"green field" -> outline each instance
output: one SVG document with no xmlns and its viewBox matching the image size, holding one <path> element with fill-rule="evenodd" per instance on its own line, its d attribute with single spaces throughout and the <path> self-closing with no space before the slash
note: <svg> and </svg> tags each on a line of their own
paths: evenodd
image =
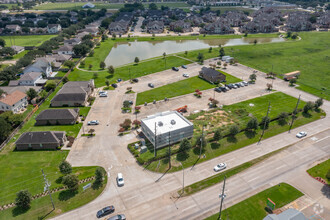
<svg viewBox="0 0 330 220">
<path fill-rule="evenodd" d="M 327 181 L 328 184 L 330 184 L 330 180 L 329 175 L 327 179 L 327 174 L 330 173 L 330 159 L 327 160 L 313 167 L 306 171 L 312 176 L 315 177 L 320 177 L 326 181 Z"/>
<path fill-rule="evenodd" d="M 197 76 L 187 79 L 183 80 L 170 84 L 162 86 L 158 88 L 152 89 L 138 94 L 137 97 L 136 105 L 140 105 L 146 102 L 149 103 L 153 101 L 154 100 L 158 101 L 159 100 L 163 100 L 166 96 L 166 98 L 170 98 L 187 94 L 192 93 L 197 89 L 201 90 L 200 91 L 209 89 L 214 88 L 217 86 L 202 79 Z M 227 83 L 232 83 L 240 81 L 241 80 L 229 74 L 222 71 L 226 76 Z"/>
<path fill-rule="evenodd" d="M 238 60 L 238 62 L 267 73 L 273 70 L 279 76 L 286 73 L 297 70 L 301 70 L 301 75 L 298 80 L 299 89 L 308 92 L 325 99 L 330 100 L 330 84 L 328 83 L 330 80 L 330 32 L 302 32 L 298 34 L 303 40 L 292 42 L 263 44 L 229 47 L 225 49 L 226 53 L 234 57 Z"/>
<path fill-rule="evenodd" d="M 70 73 L 68 78 L 72 81 L 76 81 L 94 79 L 96 87 L 105 86 L 105 81 L 108 80 L 112 83 L 116 82 L 117 79 L 120 78 L 125 81 L 131 79 L 129 78 L 134 78 L 139 77 L 153 73 L 162 71 L 168 69 L 173 66 L 179 66 L 191 63 L 190 61 L 173 56 L 168 56 L 166 59 L 166 68 L 165 63 L 163 58 L 157 58 L 140 62 L 139 64 L 132 64 L 116 68 L 114 75 L 110 75 L 106 70 L 104 71 L 97 72 L 98 75 L 96 79 L 94 76 L 94 72 L 89 72 L 83 71 L 76 69 Z"/>
<path fill-rule="evenodd" d="M 264 218 L 268 214 L 265 209 L 267 206 L 266 202 L 269 197 L 276 205 L 276 208 L 280 208 L 304 195 L 301 192 L 290 185 L 285 183 L 280 183 L 280 184 L 267 189 L 239 203 L 224 210 L 222 213 L 221 219 L 249 219 L 260 220 Z M 208 220 L 214 220 L 218 219 L 219 214 L 215 214 L 205 219 Z"/>
<path fill-rule="evenodd" d="M 32 35 L 20 36 L 14 35 L 12 36 L 0 36 L 0 38 L 3 38 L 6 42 L 6 46 L 9 47 L 14 45 L 19 46 L 38 46 L 42 44 L 44 42 L 54 37 L 56 37 L 56 35 Z"/>
<path fill-rule="evenodd" d="M 87 182 L 80 185 L 79 188 L 78 193 L 72 193 L 68 191 L 62 191 L 51 194 L 54 201 L 55 209 L 53 211 L 50 199 L 48 195 L 47 196 L 36 199 L 31 202 L 31 207 L 28 211 L 24 211 L 18 208 L 10 208 L 4 211 L 0 211 L 0 219 L 43 219 L 53 217 L 69 211 L 82 206 L 93 200 L 99 196 L 105 188 L 107 181 L 107 177 L 106 175 L 103 185 L 98 188 L 94 187 L 89 188 L 83 191 L 83 186 L 94 181 Z M 39 184 L 42 185 L 42 183 Z"/>
</svg>

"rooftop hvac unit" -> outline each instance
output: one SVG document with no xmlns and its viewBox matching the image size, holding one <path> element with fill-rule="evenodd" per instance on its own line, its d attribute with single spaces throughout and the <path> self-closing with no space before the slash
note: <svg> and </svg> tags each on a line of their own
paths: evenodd
<svg viewBox="0 0 330 220">
<path fill-rule="evenodd" d="M 158 124 L 159 127 L 163 126 L 163 122 L 161 121 L 159 121 Z"/>
<path fill-rule="evenodd" d="M 171 120 L 171 124 L 174 125 L 176 124 L 176 121 L 175 120 Z"/>
</svg>

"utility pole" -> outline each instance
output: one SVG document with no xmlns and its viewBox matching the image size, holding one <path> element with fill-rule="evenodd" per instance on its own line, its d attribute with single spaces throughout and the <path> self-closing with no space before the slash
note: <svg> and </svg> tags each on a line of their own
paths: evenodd
<svg viewBox="0 0 330 220">
<path fill-rule="evenodd" d="M 202 131 L 202 135 L 200 139 L 200 151 L 199 158 L 200 160 L 202 150 L 204 137 L 203 138 L 204 132 L 204 126 L 203 124 Z"/>
<path fill-rule="evenodd" d="M 265 120 L 262 133 L 258 142 L 258 144 L 259 144 L 264 134 L 265 129 L 267 121 L 268 116 L 271 109 L 271 105 L 270 104 L 272 103 L 269 102 L 268 108 L 266 116 L 266 120 Z"/>
<path fill-rule="evenodd" d="M 299 97 L 297 101 L 297 103 L 295 109 L 292 114 L 292 119 L 288 133 L 290 133 L 291 129 L 292 128 L 296 113 L 298 105 L 299 105 L 301 95 L 299 95 Z"/>
<path fill-rule="evenodd" d="M 53 209 L 54 210 L 55 210 L 55 206 L 50 192 L 49 188 L 51 184 L 50 183 L 46 178 L 46 174 L 45 176 L 43 169 L 41 169 L 44 179 L 45 183 L 44 191 L 48 191 L 48 193 L 50 197 L 52 203 Z"/>
<path fill-rule="evenodd" d="M 157 139 L 156 130 L 156 121 L 155 124 L 155 134 L 154 141 L 155 139 L 154 150 L 154 156 L 155 158 L 157 154 L 156 151 L 156 147 L 157 141 L 156 137 Z"/>
<path fill-rule="evenodd" d="M 171 134 L 169 131 L 169 169 L 171 169 L 171 151 L 170 144 L 171 138 Z"/>
<path fill-rule="evenodd" d="M 222 207 L 223 201 L 226 196 L 224 193 L 225 187 L 226 176 L 224 176 L 224 181 L 222 190 L 222 194 L 219 195 L 219 196 L 221 199 L 220 206 L 219 215 L 218 219 L 221 220 Z"/>
<path fill-rule="evenodd" d="M 183 182 L 182 191 L 182 195 L 184 192 L 184 168 L 181 162 L 180 163 L 182 167 L 183 175 Z"/>
</svg>

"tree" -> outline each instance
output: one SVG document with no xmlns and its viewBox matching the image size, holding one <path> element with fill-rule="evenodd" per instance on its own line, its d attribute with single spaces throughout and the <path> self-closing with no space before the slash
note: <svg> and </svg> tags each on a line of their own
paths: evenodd
<svg viewBox="0 0 330 220">
<path fill-rule="evenodd" d="M 112 39 L 115 40 L 116 38 L 116 34 L 114 33 L 112 33 Z"/>
<path fill-rule="evenodd" d="M 92 64 L 89 64 L 89 70 L 91 70 L 93 66 Z"/>
<path fill-rule="evenodd" d="M 54 81 L 50 80 L 48 81 L 47 82 L 45 86 L 46 91 L 48 91 L 52 90 L 56 88 L 56 83 Z"/>
<path fill-rule="evenodd" d="M 214 133 L 213 140 L 218 141 L 222 138 L 221 130 L 219 129 L 217 129 Z"/>
<path fill-rule="evenodd" d="M 206 147 L 207 142 L 205 136 L 204 135 L 200 135 L 197 139 L 195 145 L 200 147 L 204 147 L 202 148 Z"/>
<path fill-rule="evenodd" d="M 244 37 L 247 37 L 248 36 L 248 32 L 246 30 L 244 33 Z"/>
<path fill-rule="evenodd" d="M 256 130 L 258 127 L 258 122 L 257 118 L 254 117 L 250 119 L 247 124 L 246 128 L 249 130 Z"/>
<path fill-rule="evenodd" d="M 155 3 L 151 3 L 150 5 L 149 3 L 149 9 L 152 10 L 157 10 L 158 8 L 156 4 Z"/>
<path fill-rule="evenodd" d="M 4 39 L 2 38 L 0 38 L 0 45 L 1 47 L 5 47 L 6 43 Z"/>
<path fill-rule="evenodd" d="M 260 126 L 262 129 L 268 129 L 270 121 L 270 118 L 268 116 L 264 116 L 262 119 Z"/>
<path fill-rule="evenodd" d="M 90 49 L 86 44 L 80 43 L 82 44 L 75 45 L 73 48 L 73 52 L 74 50 L 75 55 L 80 56 L 85 56 L 90 50 Z"/>
<path fill-rule="evenodd" d="M 213 48 L 211 46 L 208 51 L 210 53 L 211 53 Z"/>
<path fill-rule="evenodd" d="M 95 131 L 95 129 L 89 129 L 88 134 L 89 132 L 92 137 L 93 135 L 93 134 Z"/>
<path fill-rule="evenodd" d="M 62 174 L 66 175 L 72 173 L 72 167 L 70 163 L 65 160 L 63 160 L 59 165 L 59 169 Z"/>
<path fill-rule="evenodd" d="M 125 119 L 123 123 L 119 125 L 126 130 L 128 130 L 131 126 L 132 121 L 129 119 Z"/>
<path fill-rule="evenodd" d="M 16 206 L 22 209 L 26 209 L 30 207 L 30 204 L 32 200 L 31 194 L 26 190 L 22 190 L 18 192 L 15 200 L 15 204 L 18 205 Z"/>
<path fill-rule="evenodd" d="M 63 84 L 67 83 L 69 80 L 67 76 L 64 76 L 62 80 Z"/>
<path fill-rule="evenodd" d="M 36 97 L 37 97 L 38 94 L 35 89 L 31 88 L 26 92 L 26 93 L 30 101 Z"/>
<path fill-rule="evenodd" d="M 249 78 L 252 82 L 256 81 L 257 75 L 256 77 L 256 73 L 255 75 L 254 73 L 250 75 Z"/>
<path fill-rule="evenodd" d="M 321 106 L 323 105 L 323 100 L 324 99 L 320 98 L 316 100 L 314 104 L 315 109 L 317 109 Z"/>
<path fill-rule="evenodd" d="M 266 84 L 267 90 L 271 91 L 273 86 L 271 83 L 268 83 Z"/>
<path fill-rule="evenodd" d="M 163 53 L 163 57 L 165 60 L 166 56 L 166 52 Z"/>
<path fill-rule="evenodd" d="M 113 66 L 111 64 L 108 68 L 108 73 L 113 74 L 114 74 L 115 70 Z"/>
<path fill-rule="evenodd" d="M 303 108 L 303 112 L 307 114 L 309 111 L 313 109 L 314 105 L 313 103 L 309 101 L 310 102 L 307 102 Z"/>
<path fill-rule="evenodd" d="M 0 140 L 2 141 L 6 139 L 10 133 L 12 128 L 11 126 L 4 118 L 0 117 Z"/>
<path fill-rule="evenodd" d="M 198 62 L 203 63 L 204 59 L 204 55 L 202 53 L 198 53 L 198 54 L 197 58 Z"/>
<path fill-rule="evenodd" d="M 63 65 L 69 68 L 70 69 L 72 69 L 75 65 L 75 63 L 74 62 L 70 60 L 66 60 Z"/>
<path fill-rule="evenodd" d="M 222 46 L 219 51 L 219 56 L 221 59 L 224 55 L 225 57 L 225 52 Z"/>
<path fill-rule="evenodd" d="M 140 61 L 138 57 L 135 57 L 134 61 L 137 65 L 139 62 Z"/>
<path fill-rule="evenodd" d="M 188 55 L 188 51 L 186 51 L 184 53 L 186 57 Z"/>
<path fill-rule="evenodd" d="M 296 78 L 291 78 L 289 81 L 290 86 L 293 86 L 296 82 L 297 81 Z"/>
<path fill-rule="evenodd" d="M 289 116 L 287 112 L 281 112 L 278 116 L 279 120 L 278 118 L 278 121 L 280 125 L 285 125 L 287 122 L 287 120 Z"/>
<path fill-rule="evenodd" d="M 110 81 L 108 80 L 106 80 L 105 83 L 108 88 L 110 84 Z"/>
<path fill-rule="evenodd" d="M 258 41 L 255 39 L 254 41 L 254 45 L 256 45 Z"/>
<path fill-rule="evenodd" d="M 93 73 L 93 78 L 96 79 L 98 78 L 98 73 L 94 72 L 96 73 Z"/>
<path fill-rule="evenodd" d="M 229 130 L 230 135 L 234 136 L 240 132 L 238 131 L 240 131 L 238 126 L 235 124 L 231 126 Z"/>
<path fill-rule="evenodd" d="M 99 167 L 95 170 L 95 183 L 102 183 L 104 175 L 105 175 L 105 170 L 103 168 Z"/>
<path fill-rule="evenodd" d="M 185 151 L 190 149 L 191 147 L 190 141 L 186 138 L 181 141 L 179 150 L 181 151 Z"/>
<path fill-rule="evenodd" d="M 78 186 L 79 180 L 74 174 L 70 174 L 65 176 L 64 176 L 62 180 L 62 183 L 66 186 L 67 186 L 70 191 L 74 191 L 73 192 L 78 190 L 79 184 Z"/>
<path fill-rule="evenodd" d="M 103 69 L 107 66 L 106 65 L 104 61 L 101 61 L 100 64 L 100 68 Z"/>
<path fill-rule="evenodd" d="M 287 38 L 290 38 L 292 36 L 292 32 L 290 31 L 288 31 L 287 34 Z"/>
</svg>

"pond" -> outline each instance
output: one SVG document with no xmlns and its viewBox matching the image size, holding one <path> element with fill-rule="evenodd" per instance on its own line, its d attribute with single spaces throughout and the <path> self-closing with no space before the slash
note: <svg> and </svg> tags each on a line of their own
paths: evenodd
<svg viewBox="0 0 330 220">
<path fill-rule="evenodd" d="M 164 53 L 169 54 L 187 51 L 192 50 L 203 49 L 211 47 L 216 47 L 220 45 L 225 46 L 231 46 L 253 44 L 256 39 L 260 43 L 266 43 L 283 42 L 285 39 L 277 37 L 278 38 L 248 38 L 226 39 L 214 39 L 192 40 L 180 40 L 174 41 L 170 40 L 166 41 L 146 41 L 124 42 L 117 43 L 112 49 L 107 57 L 106 56 L 105 62 L 107 66 L 112 65 L 116 67 L 122 65 L 134 62 L 135 57 L 139 57 L 140 60 L 150 59 L 151 58 L 160 56 Z"/>
</svg>

